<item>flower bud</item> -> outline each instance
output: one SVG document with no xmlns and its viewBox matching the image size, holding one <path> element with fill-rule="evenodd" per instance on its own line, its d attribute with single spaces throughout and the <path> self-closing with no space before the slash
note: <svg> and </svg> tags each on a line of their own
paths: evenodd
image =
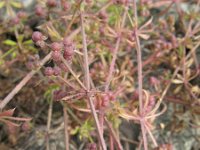
<svg viewBox="0 0 200 150">
<path fill-rule="evenodd" d="M 52 59 L 55 61 L 59 61 L 61 59 L 61 55 L 60 51 L 53 51 L 52 55 Z"/>
<path fill-rule="evenodd" d="M 54 70 L 54 76 L 57 76 L 61 74 L 61 69 L 58 67 L 54 67 L 53 72 Z"/>
<path fill-rule="evenodd" d="M 65 37 L 63 41 L 64 46 L 67 47 L 72 45 L 73 44 L 71 40 L 67 37 Z"/>
<path fill-rule="evenodd" d="M 61 63 L 58 65 L 60 69 L 66 72 L 68 71 L 68 70 L 67 66 L 63 63 Z"/>
<path fill-rule="evenodd" d="M 34 33 L 33 31 L 32 38 L 32 40 L 35 42 L 44 40 L 43 39 L 43 34 L 41 32 L 35 31 Z"/>
<path fill-rule="evenodd" d="M 57 4 L 56 0 L 48 0 L 47 2 L 47 6 L 52 7 L 56 7 L 57 5 Z"/>
<path fill-rule="evenodd" d="M 57 42 L 53 42 L 50 47 L 52 47 L 50 48 L 54 51 L 61 51 L 62 49 L 62 44 Z"/>
<path fill-rule="evenodd" d="M 37 5 L 35 8 L 35 13 L 37 16 L 44 17 L 46 13 L 44 9 L 45 8 L 40 7 L 42 6 Z"/>
<path fill-rule="evenodd" d="M 64 2 L 62 5 L 64 11 L 66 11 L 70 9 L 70 5 L 69 2 Z"/>
<path fill-rule="evenodd" d="M 66 60 L 70 59 L 74 54 L 74 50 L 71 48 L 66 48 L 64 51 L 63 56 Z"/>
<path fill-rule="evenodd" d="M 46 67 L 45 70 L 44 74 L 47 76 L 50 76 L 54 74 L 54 72 L 53 68 L 49 67 Z"/>
</svg>

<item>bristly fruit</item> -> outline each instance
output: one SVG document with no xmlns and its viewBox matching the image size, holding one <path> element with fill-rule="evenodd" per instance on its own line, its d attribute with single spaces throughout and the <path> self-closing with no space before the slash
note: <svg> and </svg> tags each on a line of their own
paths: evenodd
<svg viewBox="0 0 200 150">
<path fill-rule="evenodd" d="M 61 52 L 59 51 L 53 51 L 52 55 L 52 59 L 55 61 L 57 61 L 61 60 Z"/>
<path fill-rule="evenodd" d="M 53 68 L 54 74 L 53 72 L 54 76 L 57 76 L 61 74 L 61 69 L 59 67 L 55 67 Z"/>
<path fill-rule="evenodd" d="M 35 14 L 40 17 L 44 17 L 46 15 L 46 11 L 44 10 L 45 9 L 40 6 L 38 4 L 35 8 Z"/>
<path fill-rule="evenodd" d="M 50 47 L 52 47 L 50 48 L 54 51 L 61 51 L 63 46 L 62 44 L 57 42 L 53 42 Z"/>
<path fill-rule="evenodd" d="M 68 2 L 63 2 L 62 6 L 64 11 L 66 11 L 70 9 L 70 3 Z"/>
<path fill-rule="evenodd" d="M 72 46 L 73 44 L 71 40 L 67 37 L 65 37 L 63 41 L 63 43 L 65 47 Z"/>
<path fill-rule="evenodd" d="M 57 5 L 57 4 L 56 0 L 48 0 L 47 2 L 47 6 L 52 7 L 56 7 Z"/>
<path fill-rule="evenodd" d="M 41 32 L 37 31 L 33 32 L 32 36 L 32 40 L 35 42 L 42 41 L 43 39 L 43 34 Z"/>
<path fill-rule="evenodd" d="M 68 71 L 68 69 L 65 65 L 64 63 L 59 63 L 58 65 L 60 69 L 66 72 Z"/>
<path fill-rule="evenodd" d="M 68 59 L 74 55 L 74 50 L 71 48 L 67 48 L 64 50 L 63 57 L 67 60 Z"/>
<path fill-rule="evenodd" d="M 46 76 L 52 76 L 54 73 L 54 71 L 52 67 L 46 67 L 44 73 Z"/>
</svg>

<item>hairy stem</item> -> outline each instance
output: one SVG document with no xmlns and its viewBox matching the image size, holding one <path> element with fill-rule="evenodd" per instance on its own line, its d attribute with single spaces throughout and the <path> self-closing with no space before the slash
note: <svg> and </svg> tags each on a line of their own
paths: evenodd
<svg viewBox="0 0 200 150">
<path fill-rule="evenodd" d="M 142 54 L 140 44 L 140 40 L 138 34 L 138 24 L 137 7 L 136 0 L 134 0 L 133 5 L 134 13 L 135 25 L 134 29 L 136 44 L 137 55 L 138 71 L 138 85 L 139 85 L 138 89 L 139 97 L 139 109 L 141 118 L 140 121 L 141 128 L 143 140 L 144 149 L 147 150 L 148 150 L 148 146 L 147 142 L 146 131 L 144 126 L 144 122 L 143 105 L 143 97 L 142 93 L 143 91 L 142 70 Z"/>
<path fill-rule="evenodd" d="M 51 125 L 52 115 L 53 99 L 51 97 L 48 111 L 48 115 L 47 128 L 47 137 L 46 146 L 46 150 L 50 150 L 49 139 L 49 134 Z"/>
<path fill-rule="evenodd" d="M 81 27 L 82 39 L 83 46 L 84 58 L 84 63 L 85 77 L 85 81 L 87 92 L 89 92 L 90 88 L 90 79 L 89 70 L 88 53 L 86 39 L 85 29 L 84 28 L 83 14 L 80 10 Z M 94 106 L 92 97 L 89 95 L 88 94 L 88 99 L 91 111 L 94 118 L 98 134 L 101 146 L 103 150 L 106 150 L 107 149 L 106 146 L 100 126 L 96 111 Z"/>
<path fill-rule="evenodd" d="M 65 142 L 66 150 L 69 150 L 69 139 L 68 128 L 67 130 L 68 126 L 68 118 L 66 106 L 64 104 L 63 108 L 64 118 L 64 131 L 65 135 L 64 133 L 65 137 Z"/>
</svg>

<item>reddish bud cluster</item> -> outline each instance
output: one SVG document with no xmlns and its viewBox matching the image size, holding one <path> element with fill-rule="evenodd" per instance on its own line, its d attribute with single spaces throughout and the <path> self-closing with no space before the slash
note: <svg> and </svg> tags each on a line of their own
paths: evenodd
<svg viewBox="0 0 200 150">
<path fill-rule="evenodd" d="M 47 6 L 52 7 L 56 7 L 57 5 L 57 4 L 56 0 L 48 0 L 47 2 Z"/>
<path fill-rule="evenodd" d="M 43 8 L 39 5 L 38 4 L 35 8 L 35 14 L 40 17 L 42 17 L 46 16 L 46 12 L 44 8 Z"/>
<path fill-rule="evenodd" d="M 46 76 L 53 76 L 51 75 L 57 76 L 61 74 L 61 69 L 58 67 L 53 67 L 55 68 L 50 67 L 46 67 L 44 73 Z"/>
<path fill-rule="evenodd" d="M 70 3 L 68 2 L 63 2 L 62 5 L 64 11 L 66 11 L 70 9 Z"/>
<path fill-rule="evenodd" d="M 63 46 L 62 44 L 57 42 L 53 42 L 50 47 L 52 47 L 50 48 L 54 51 L 61 51 Z"/>
<path fill-rule="evenodd" d="M 67 38 L 64 38 L 63 42 L 64 48 L 63 56 L 66 60 L 70 61 L 68 60 L 71 60 L 74 54 L 74 48 L 75 50 L 73 42 Z"/>
<path fill-rule="evenodd" d="M 65 60 L 66 59 L 67 61 L 71 61 L 74 54 L 74 44 L 67 38 L 65 38 L 62 43 L 57 42 L 53 42 L 50 46 L 51 50 L 53 51 L 52 54 L 52 59 L 57 63 L 59 63 L 61 60 L 62 54 Z M 64 49 L 63 51 L 62 53 L 62 49 Z M 63 66 L 62 68 L 64 68 Z"/>
<path fill-rule="evenodd" d="M 41 33 L 42 32 L 37 31 L 33 32 L 32 37 L 33 42 L 37 43 L 35 44 L 41 47 L 44 47 L 45 45 L 45 44 L 44 40 L 48 39 Z"/>
<path fill-rule="evenodd" d="M 43 34 L 41 32 L 37 31 L 35 31 L 34 33 L 33 31 L 32 38 L 32 40 L 35 42 L 44 40 L 43 39 Z"/>
<path fill-rule="evenodd" d="M 68 69 L 64 63 L 58 63 L 59 68 L 64 71 L 67 72 L 68 70 Z"/>
<path fill-rule="evenodd" d="M 51 56 L 54 61 L 57 62 L 55 61 L 60 61 L 61 59 L 61 52 L 59 51 L 53 51 Z"/>
<path fill-rule="evenodd" d="M 14 17 L 10 20 L 11 22 L 11 24 L 16 25 L 20 23 L 20 20 L 26 18 L 27 14 L 25 12 L 21 11 L 19 11 L 15 17 Z"/>
<path fill-rule="evenodd" d="M 108 18 L 108 13 L 107 15 L 106 11 L 101 11 L 101 13 L 100 11 L 98 15 L 99 17 L 102 21 L 106 22 Z"/>
<path fill-rule="evenodd" d="M 52 67 L 46 67 L 45 70 L 45 72 L 44 72 L 46 76 L 50 76 L 53 75 L 54 72 Z"/>
</svg>

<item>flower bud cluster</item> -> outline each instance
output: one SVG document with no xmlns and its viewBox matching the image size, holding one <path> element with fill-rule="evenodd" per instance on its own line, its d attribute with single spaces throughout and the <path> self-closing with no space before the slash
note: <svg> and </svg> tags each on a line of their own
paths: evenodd
<svg viewBox="0 0 200 150">
<path fill-rule="evenodd" d="M 56 76 L 61 75 L 61 69 L 60 68 L 56 66 L 57 67 L 51 68 L 53 67 L 47 67 L 45 68 L 45 72 L 44 72 L 46 76 L 52 76 L 52 75 Z"/>
<path fill-rule="evenodd" d="M 39 5 L 38 4 L 35 8 L 35 14 L 40 17 L 45 17 L 47 13 L 46 9 Z"/>
<path fill-rule="evenodd" d="M 26 12 L 23 11 L 19 11 L 15 17 L 11 18 L 11 19 L 10 21 L 12 25 L 18 25 L 20 22 L 21 21 L 27 17 L 27 16 Z"/>
<path fill-rule="evenodd" d="M 47 3 L 46 3 L 48 7 L 56 7 L 57 5 L 57 1 L 55 0 L 47 0 Z"/>
<path fill-rule="evenodd" d="M 98 15 L 98 16 L 102 21 L 102 22 L 106 23 L 108 19 L 108 15 L 106 11 L 100 11 Z"/>
<path fill-rule="evenodd" d="M 42 32 L 36 31 L 34 33 L 33 31 L 32 38 L 33 42 L 35 42 L 37 46 L 40 46 L 41 48 L 45 46 L 45 42 L 44 41 L 48 38 L 41 33 Z"/>
<path fill-rule="evenodd" d="M 69 63 L 71 63 L 73 55 L 74 55 L 74 51 L 75 47 L 73 42 L 67 38 L 63 38 L 65 39 L 61 42 L 54 42 L 49 45 L 51 46 L 49 46 L 52 52 L 51 56 L 52 58 L 52 59 L 56 65 L 57 66 L 53 68 L 51 67 L 47 67 L 45 70 L 45 75 L 50 76 L 55 75 L 53 76 L 57 76 L 61 74 L 63 70 L 64 72 L 68 71 L 68 69 L 66 65 L 62 62 L 62 57 Z M 47 44 L 44 41 L 44 39 L 46 39 L 41 32 L 40 32 L 37 31 L 32 34 L 32 39 L 36 44 L 40 46 L 41 43 Z"/>
</svg>

